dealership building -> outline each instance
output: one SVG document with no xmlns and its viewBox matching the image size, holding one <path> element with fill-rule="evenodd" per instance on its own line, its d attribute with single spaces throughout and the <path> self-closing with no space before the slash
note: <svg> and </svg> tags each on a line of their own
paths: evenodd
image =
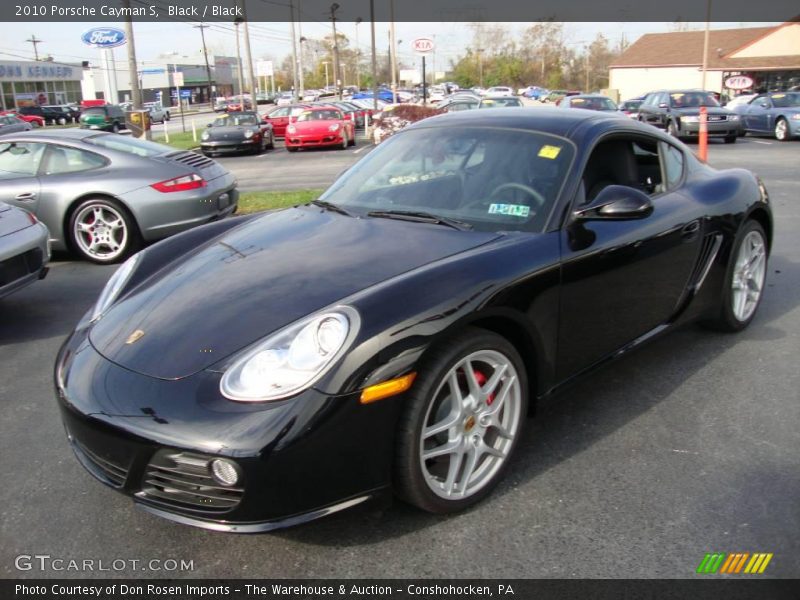
<svg viewBox="0 0 800 600">
<path fill-rule="evenodd" d="M 81 64 L 60 63 L 48 61 L 0 61 L 0 107 L 4 110 L 10 110 L 21 106 L 63 104 L 82 101 L 81 83 L 84 69 Z"/>
<path fill-rule="evenodd" d="M 794 20 L 775 27 L 769 27 L 711 30 L 709 38 L 705 89 L 733 96 L 740 92 L 785 91 L 800 84 L 800 22 Z M 621 100 L 635 97 L 656 89 L 701 88 L 704 40 L 705 31 L 700 30 L 643 35 L 615 60 L 610 67 L 609 88 L 617 90 Z M 749 87 L 743 88 L 741 82 L 750 83 Z"/>
</svg>

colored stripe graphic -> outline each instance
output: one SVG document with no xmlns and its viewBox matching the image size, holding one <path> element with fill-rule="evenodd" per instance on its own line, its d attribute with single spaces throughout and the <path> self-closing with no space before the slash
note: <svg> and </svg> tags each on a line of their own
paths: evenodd
<svg viewBox="0 0 800 600">
<path fill-rule="evenodd" d="M 695 573 L 702 574 L 762 574 L 773 557 L 773 553 L 756 553 L 741 552 L 737 553 L 706 553 L 703 559 L 697 568 Z"/>
</svg>

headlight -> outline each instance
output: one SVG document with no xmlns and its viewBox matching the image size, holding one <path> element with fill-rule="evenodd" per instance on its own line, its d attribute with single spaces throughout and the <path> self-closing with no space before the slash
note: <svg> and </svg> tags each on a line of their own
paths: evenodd
<svg viewBox="0 0 800 600">
<path fill-rule="evenodd" d="M 728 115 L 728 121 L 738 121 L 739 119 L 740 118 L 738 114 L 731 114 L 733 115 Z"/>
<path fill-rule="evenodd" d="M 340 127 L 340 125 L 338 124 L 332 124 L 334 125 L 330 125 L 328 129 L 331 132 L 337 132 Z"/>
<path fill-rule="evenodd" d="M 699 116 L 683 116 L 685 117 L 681 117 L 681 121 L 685 123 L 695 123 L 699 122 Z"/>
<path fill-rule="evenodd" d="M 233 362 L 221 379 L 220 390 L 223 396 L 232 400 L 248 402 L 270 401 L 285 398 L 306 389 L 321 377 L 346 348 L 357 332 L 360 322 L 358 313 L 350 307 L 338 307 L 332 310 L 304 319 L 274 334 L 248 351 Z"/>
<path fill-rule="evenodd" d="M 286 130 L 288 133 L 292 134 L 296 133 L 296 127 L 293 125 L 289 125 Z"/>
<path fill-rule="evenodd" d="M 120 266 L 108 281 L 96 303 L 91 316 L 91 321 L 93 322 L 99 319 L 114 302 L 121 290 L 130 278 L 139 260 L 140 254 L 138 253 L 132 256 Z"/>
<path fill-rule="evenodd" d="M 243 133 L 244 137 L 247 139 L 251 138 L 255 134 L 255 130 L 251 129 L 246 129 Z"/>
<path fill-rule="evenodd" d="M 795 113 L 791 115 L 791 119 L 794 120 L 800 120 L 800 113 Z"/>
<path fill-rule="evenodd" d="M 210 135 L 211 134 L 207 131 L 204 131 L 201 135 L 201 139 L 204 140 L 204 141 L 209 139 Z"/>
</svg>

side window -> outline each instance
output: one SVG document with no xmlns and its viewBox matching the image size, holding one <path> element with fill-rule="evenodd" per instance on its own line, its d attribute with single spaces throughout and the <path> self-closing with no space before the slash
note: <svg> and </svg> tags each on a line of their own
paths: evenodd
<svg viewBox="0 0 800 600">
<path fill-rule="evenodd" d="M 45 145 L 41 143 L 0 143 L 0 180 L 5 179 L 14 179 L 35 176 L 39 169 L 44 151 Z"/>
<path fill-rule="evenodd" d="M 51 145 L 48 149 L 44 162 L 44 175 L 54 175 L 79 172 L 97 168 L 104 166 L 106 163 L 105 159 L 95 154 L 77 149 Z"/>
<path fill-rule="evenodd" d="M 681 181 L 683 174 L 685 158 L 682 152 L 670 144 L 661 142 L 660 147 L 662 157 L 664 176 L 667 190 L 674 189 Z"/>
</svg>

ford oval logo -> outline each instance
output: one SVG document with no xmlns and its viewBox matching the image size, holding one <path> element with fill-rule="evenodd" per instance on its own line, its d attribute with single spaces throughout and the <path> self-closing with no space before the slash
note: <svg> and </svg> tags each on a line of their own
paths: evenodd
<svg viewBox="0 0 800 600">
<path fill-rule="evenodd" d="M 94 28 L 85 32 L 80 39 L 87 45 L 98 48 L 114 48 L 125 44 L 126 40 L 125 33 L 121 30 L 114 28 Z"/>
</svg>

